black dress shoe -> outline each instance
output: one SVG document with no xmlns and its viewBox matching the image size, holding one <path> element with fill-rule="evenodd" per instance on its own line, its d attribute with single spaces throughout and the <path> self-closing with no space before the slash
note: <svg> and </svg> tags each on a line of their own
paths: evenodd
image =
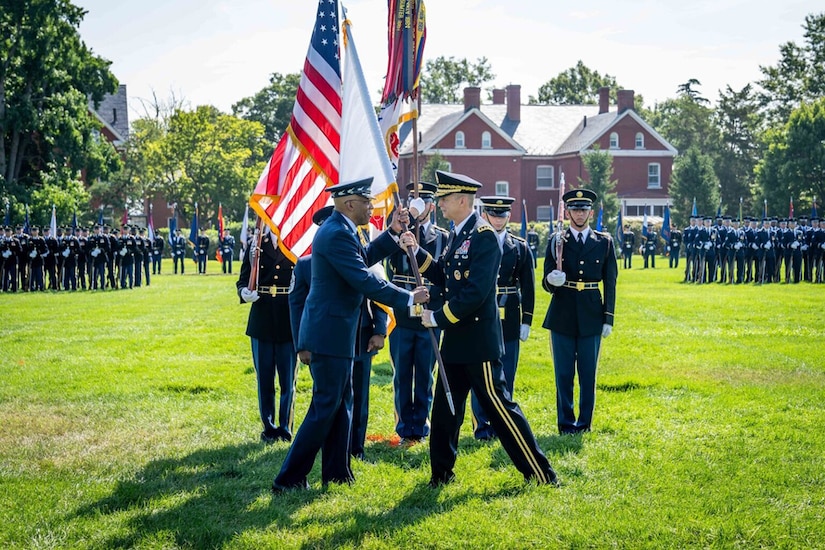
<svg viewBox="0 0 825 550">
<path fill-rule="evenodd" d="M 260 435 L 260 440 L 266 444 L 271 444 L 275 442 L 280 440 L 281 438 L 277 431 L 268 431 L 264 430 Z"/>
<path fill-rule="evenodd" d="M 292 436 L 289 431 L 285 428 L 284 427 L 280 427 L 275 430 L 277 434 L 280 439 L 286 442 L 291 442 L 292 438 Z"/>
<path fill-rule="evenodd" d="M 279 494 L 290 491 L 309 490 L 310 487 L 307 481 L 302 482 L 304 483 L 299 483 L 287 485 L 282 485 L 277 483 L 273 481 L 271 492 L 274 494 Z"/>
<path fill-rule="evenodd" d="M 456 479 L 454 474 L 448 474 L 450 475 L 437 476 L 433 476 L 428 483 L 429 488 L 435 488 L 452 483 Z"/>
</svg>

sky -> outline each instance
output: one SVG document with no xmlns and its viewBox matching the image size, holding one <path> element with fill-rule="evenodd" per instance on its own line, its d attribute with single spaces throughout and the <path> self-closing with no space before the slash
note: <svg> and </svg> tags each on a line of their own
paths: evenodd
<svg viewBox="0 0 825 550">
<path fill-rule="evenodd" d="M 780 45 L 790 41 L 803 44 L 802 27 L 806 15 L 823 11 L 821 0 L 688 0 L 595 0 L 580 2 L 555 2 L 544 0 L 426 0 L 428 37 L 424 52 L 425 61 L 441 56 L 474 61 L 486 56 L 496 78 L 484 87 L 521 84 L 522 103 L 544 83 L 581 61 L 592 70 L 615 77 L 619 85 L 643 95 L 647 107 L 676 95 L 677 86 L 693 78 L 700 80 L 699 93 L 713 102 L 728 85 L 736 91 L 761 77 L 760 66 L 777 65 Z M 210 104 L 230 113 L 232 104 L 265 88 L 272 73 L 300 73 L 305 58 L 316 14 L 317 0 L 73 0 L 88 11 L 80 27 L 81 37 L 96 54 L 112 62 L 111 70 L 128 90 L 131 119 L 143 115 L 143 104 L 154 96 L 165 103 L 173 96 L 191 106 Z M 346 6 L 368 85 L 377 103 L 387 64 L 387 0 L 347 0 Z"/>
</svg>

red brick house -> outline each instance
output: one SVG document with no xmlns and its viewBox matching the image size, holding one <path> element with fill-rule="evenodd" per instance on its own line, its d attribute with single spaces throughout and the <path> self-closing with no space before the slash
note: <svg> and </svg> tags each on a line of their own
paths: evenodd
<svg viewBox="0 0 825 550">
<path fill-rule="evenodd" d="M 608 88 L 601 89 L 599 105 L 556 106 L 550 105 L 521 105 L 520 85 L 511 85 L 504 89 L 493 90 L 493 104 L 481 104 L 481 90 L 477 87 L 464 88 L 464 104 L 423 104 L 418 122 L 419 140 L 419 172 L 433 154 L 439 154 L 450 164 L 450 170 L 471 176 L 485 185 L 479 195 L 508 195 L 515 198 L 517 205 L 526 200 L 528 220 L 548 221 L 551 215 L 551 204 L 557 205 L 560 174 L 564 173 L 567 187 L 578 186 L 578 178 L 588 180 L 582 157 L 596 147 L 612 154 L 616 191 L 623 206 L 623 216 L 642 216 L 646 205 L 648 214 L 661 216 L 668 197 L 668 191 L 676 149 L 646 123 L 634 110 L 634 91 L 620 89 L 616 109 L 610 110 Z M 410 123 L 402 125 L 398 178 L 401 189 L 411 180 L 413 151 Z M 521 210 L 514 210 L 511 221 L 521 222 Z"/>
</svg>

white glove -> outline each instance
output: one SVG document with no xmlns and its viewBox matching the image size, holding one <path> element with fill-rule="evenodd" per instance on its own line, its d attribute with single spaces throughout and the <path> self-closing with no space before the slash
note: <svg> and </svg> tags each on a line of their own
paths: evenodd
<svg viewBox="0 0 825 550">
<path fill-rule="evenodd" d="M 46 252 L 42 254 L 41 255 L 42 258 L 46 258 L 50 255 L 48 254 L 50 253 Z"/>
<path fill-rule="evenodd" d="M 96 258 L 100 253 L 101 252 L 99 248 L 96 248 L 92 250 L 91 255 Z"/>
<path fill-rule="evenodd" d="M 772 248 L 772 246 L 771 242 L 767 242 L 765 245 L 765 249 L 768 250 Z"/>
<path fill-rule="evenodd" d="M 4 258 L 9 258 L 11 255 L 12 254 L 10 250 L 5 250 L 2 255 L 3 255 Z"/>
<path fill-rule="evenodd" d="M 791 248 L 795 250 L 796 249 L 799 247 L 799 243 L 795 241 L 796 242 L 791 243 Z"/>
<path fill-rule="evenodd" d="M 526 324 L 521 324 L 520 326 L 519 335 L 519 339 L 523 342 L 527 340 L 529 336 L 530 332 L 530 326 Z"/>
<path fill-rule="evenodd" d="M 712 247 L 712 243 L 711 242 L 707 242 L 704 244 L 704 248 L 707 250 L 708 250 Z"/>
<path fill-rule="evenodd" d="M 250 303 L 257 301 L 260 297 L 257 291 L 253 291 L 248 289 L 249 288 L 243 287 L 240 292 L 241 299 L 245 302 Z"/>
<path fill-rule="evenodd" d="M 734 249 L 737 250 L 741 249 L 742 245 L 742 244 L 738 242 L 734 245 Z"/>
<path fill-rule="evenodd" d="M 33 259 L 36 258 L 37 255 L 36 251 L 31 251 L 29 255 L 29 257 Z"/>
<path fill-rule="evenodd" d="M 758 250 L 758 245 L 755 243 L 754 243 L 751 245 L 752 249 L 757 250 Z"/>
<path fill-rule="evenodd" d="M 417 218 L 423 213 L 426 208 L 426 204 L 422 198 L 418 197 L 410 201 L 409 208 L 410 213 L 410 217 L 413 219 Z"/>
<path fill-rule="evenodd" d="M 67 259 L 70 254 L 71 253 L 69 249 L 65 249 L 62 253 L 62 255 Z"/>
<path fill-rule="evenodd" d="M 437 328 L 438 326 L 434 319 L 434 312 L 431 310 L 424 309 L 422 314 L 421 321 L 423 325 L 428 328 Z"/>
<path fill-rule="evenodd" d="M 125 256 L 127 253 L 127 249 L 125 248 L 121 248 L 118 253 L 122 256 Z"/>
<path fill-rule="evenodd" d="M 546 280 L 548 284 L 552 286 L 559 287 L 565 283 L 566 279 L 566 275 L 564 272 L 557 270 L 553 270 L 547 275 Z"/>
<path fill-rule="evenodd" d="M 806 251 L 808 250 L 808 246 L 806 245 L 802 245 L 801 249 L 802 251 Z"/>
<path fill-rule="evenodd" d="M 610 336 L 612 332 L 612 326 L 608 324 L 603 324 L 602 333 L 601 332 L 602 338 L 606 338 Z"/>
<path fill-rule="evenodd" d="M 671 251 L 671 247 L 670 246 L 666 246 L 666 252 L 670 252 Z"/>
</svg>

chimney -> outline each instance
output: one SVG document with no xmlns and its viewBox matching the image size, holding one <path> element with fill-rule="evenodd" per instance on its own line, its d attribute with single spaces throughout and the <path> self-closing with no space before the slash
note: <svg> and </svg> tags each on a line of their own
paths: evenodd
<svg viewBox="0 0 825 550">
<path fill-rule="evenodd" d="M 481 88 L 479 87 L 465 87 L 464 90 L 464 112 L 468 111 L 473 108 L 480 108 Z"/>
<path fill-rule="evenodd" d="M 619 90 L 617 93 L 617 100 L 618 114 L 621 114 L 625 111 L 629 109 L 634 110 L 634 90 Z"/>
<path fill-rule="evenodd" d="M 610 91 L 609 87 L 602 87 L 598 89 L 599 97 L 599 114 L 603 114 L 609 112 L 609 95 Z"/>
<path fill-rule="evenodd" d="M 520 122 L 520 85 L 511 85 L 506 86 L 507 106 L 507 118 L 513 122 Z"/>
<path fill-rule="evenodd" d="M 493 89 L 492 92 L 493 105 L 505 105 L 505 93 L 506 93 L 504 89 Z"/>
<path fill-rule="evenodd" d="M 583 128 L 586 128 L 587 124 L 587 118 L 586 114 L 583 118 Z"/>
</svg>

